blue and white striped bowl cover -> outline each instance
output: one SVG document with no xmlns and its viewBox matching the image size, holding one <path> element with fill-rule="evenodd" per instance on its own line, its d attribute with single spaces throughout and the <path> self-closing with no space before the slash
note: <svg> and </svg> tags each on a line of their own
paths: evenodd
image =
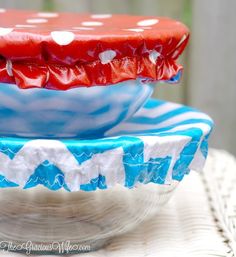
<svg viewBox="0 0 236 257">
<path fill-rule="evenodd" d="M 64 91 L 41 89 L 36 88 L 23 90 L 12 84 L 4 84 L 0 83 L 0 136 L 15 137 L 48 138 L 87 138 L 102 137 L 106 131 L 112 128 L 123 121 L 133 116 L 144 104 L 149 99 L 153 92 L 153 86 L 150 84 L 144 84 L 139 81 L 133 80 L 103 87 L 98 86 L 89 88 L 83 87 L 75 88 L 70 90 Z"/>
<path fill-rule="evenodd" d="M 207 157 L 208 145 L 208 139 L 213 127 L 213 122 L 209 116 L 192 108 L 177 104 L 152 99 L 147 102 L 145 106 L 126 122 L 120 124 L 107 132 L 105 137 L 96 139 L 84 140 L 52 140 L 13 138 L 0 137 L 0 188 L 18 186 L 27 189 L 41 184 L 52 190 L 63 188 L 69 191 L 76 191 L 80 190 L 91 191 L 98 189 L 106 189 L 118 184 L 131 188 L 140 183 L 170 184 L 174 180 L 181 181 L 190 170 L 201 170 Z"/>
</svg>

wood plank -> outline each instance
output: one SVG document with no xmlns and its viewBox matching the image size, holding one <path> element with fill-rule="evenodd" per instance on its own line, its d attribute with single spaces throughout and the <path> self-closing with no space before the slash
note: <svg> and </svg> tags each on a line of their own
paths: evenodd
<svg viewBox="0 0 236 257">
<path fill-rule="evenodd" d="M 94 13 L 129 13 L 130 7 L 130 1 L 124 0 L 118 0 L 120 1 L 114 0 L 98 0 L 100 1 L 94 0 L 90 0 L 91 6 L 91 11 Z"/>
<path fill-rule="evenodd" d="M 140 0 L 131 0 L 132 4 L 135 7 L 136 13 L 146 15 L 148 15 L 169 16 L 176 19 L 180 18 L 182 14 L 183 10 L 184 0 L 178 0 L 178 2 L 173 2 L 173 0 L 144 0 L 146 1 Z"/>
<path fill-rule="evenodd" d="M 0 6 L 3 8 L 20 9 L 35 9 L 40 10 L 42 8 L 42 4 L 43 4 L 42 0 L 30 0 L 32 1 L 26 0 L 0 0 Z"/>
<path fill-rule="evenodd" d="M 54 0 L 53 2 L 54 6 L 54 10 L 56 11 L 60 11 L 77 12 L 89 12 L 90 7 L 90 3 L 89 1 L 81 0 L 71 0 L 67 1 L 63 0 Z"/>
<path fill-rule="evenodd" d="M 236 70 L 235 72 L 236 62 L 235 54 L 236 38 L 235 30 L 236 18 L 235 12 L 236 8 L 236 0 L 228 0 L 227 4 L 221 0 L 208 0 L 206 5 L 206 0 L 193 0 L 193 20 L 191 52 L 190 73 L 191 82 L 188 92 L 189 105 L 190 104 L 199 108 L 211 115 L 215 122 L 215 131 L 212 138 L 213 146 L 227 149 L 236 155 L 236 136 L 234 136 L 236 129 L 236 85 Z"/>
</svg>

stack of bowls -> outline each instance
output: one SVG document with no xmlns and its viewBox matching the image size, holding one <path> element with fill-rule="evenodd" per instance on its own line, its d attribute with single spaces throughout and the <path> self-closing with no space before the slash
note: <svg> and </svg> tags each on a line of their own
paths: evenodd
<svg viewBox="0 0 236 257">
<path fill-rule="evenodd" d="M 41 13 L 25 11 L 10 11 L 1 9 L 0 16 L 1 23 L 0 36 L 0 214 L 0 248 L 12 251 L 41 254 L 85 252 L 97 249 L 108 243 L 111 238 L 133 229 L 143 221 L 154 217 L 173 194 L 177 186 L 190 169 L 202 167 L 207 154 L 207 142 L 212 126 L 212 121 L 208 116 L 185 106 L 150 99 L 157 81 L 178 82 L 182 73 L 182 66 L 175 62 L 188 43 L 189 31 L 182 23 L 167 18 L 118 15 L 94 15 L 47 13 Z"/>
</svg>

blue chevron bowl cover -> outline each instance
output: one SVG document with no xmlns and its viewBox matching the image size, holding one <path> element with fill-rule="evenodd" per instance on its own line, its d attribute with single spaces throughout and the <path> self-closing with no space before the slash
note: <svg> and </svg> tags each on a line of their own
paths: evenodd
<svg viewBox="0 0 236 257">
<path fill-rule="evenodd" d="M 35 139 L 4 137 L 0 137 L 0 187 L 19 187 L 26 189 L 42 185 L 53 191 L 63 188 L 68 191 L 93 191 L 97 189 L 106 189 L 118 184 L 128 188 L 132 188 L 141 183 L 170 184 L 174 181 L 181 181 L 190 170 L 201 170 L 205 162 L 208 148 L 208 139 L 213 127 L 213 123 L 210 117 L 192 108 L 177 104 L 151 99 L 131 118 L 107 131 L 102 138 L 81 140 L 77 139 L 65 139 L 61 140 L 51 139 Z"/>
<path fill-rule="evenodd" d="M 31 89 L 23 90 L 14 85 L 6 84 L 0 84 L 0 136 L 11 136 L 40 138 L 73 137 L 81 138 L 98 137 L 103 136 L 105 132 L 121 122 L 132 116 L 149 98 L 153 91 L 152 85 L 143 84 L 137 81 L 128 81 L 113 86 L 84 88 L 77 88 L 66 91 L 60 91 L 41 89 Z"/>
</svg>

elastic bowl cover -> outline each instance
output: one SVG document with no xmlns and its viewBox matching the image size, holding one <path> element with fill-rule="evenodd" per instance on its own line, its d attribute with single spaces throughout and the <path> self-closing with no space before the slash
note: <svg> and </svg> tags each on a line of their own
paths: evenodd
<svg viewBox="0 0 236 257">
<path fill-rule="evenodd" d="M 208 139 L 214 123 L 207 115 L 192 108 L 177 104 L 154 100 L 149 100 L 132 118 L 107 132 L 105 136 L 99 139 L 81 140 L 47 140 L 0 137 L 0 187 L 20 187 L 25 189 L 43 185 L 52 190 L 63 188 L 69 191 L 76 191 L 80 190 L 91 191 L 98 189 L 107 189 L 119 184 L 127 188 L 131 188 L 141 183 L 171 184 L 175 181 L 181 181 L 190 170 L 201 170 L 205 162 L 208 148 Z"/>
<path fill-rule="evenodd" d="M 137 110 L 141 108 L 151 95 L 153 91 L 153 86 L 146 84 L 142 84 L 137 81 L 128 81 L 107 87 L 76 88 L 65 91 L 40 89 L 34 88 L 26 90 L 22 90 L 11 84 L 0 84 L 0 136 L 12 136 L 42 138 L 95 138 L 102 137 L 106 131 L 123 121 L 131 117 Z"/>
<path fill-rule="evenodd" d="M 96 85 L 109 85 L 127 80 L 140 78 L 144 80 L 161 81 L 168 81 L 176 77 L 182 71 L 182 66 L 175 62 L 184 49 L 189 39 L 189 31 L 184 25 L 177 21 L 163 17 L 155 17 L 119 15 L 92 15 L 65 13 L 40 13 L 29 11 L 1 10 L 0 15 L 0 82 L 16 84 L 21 88 L 44 87 L 44 88 L 64 90 L 75 87 L 88 87 Z"/>
</svg>

